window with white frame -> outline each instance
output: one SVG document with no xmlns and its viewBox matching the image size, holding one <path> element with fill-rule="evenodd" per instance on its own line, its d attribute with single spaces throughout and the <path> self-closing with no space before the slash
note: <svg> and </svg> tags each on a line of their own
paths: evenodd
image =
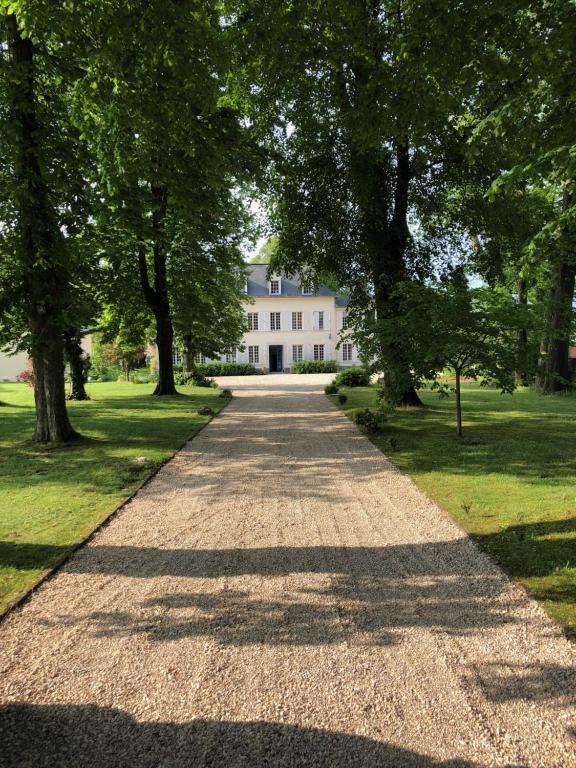
<svg viewBox="0 0 576 768">
<path fill-rule="evenodd" d="M 180 351 L 176 349 L 173 349 L 172 356 L 173 365 L 180 365 L 182 362 L 182 355 Z"/>
<path fill-rule="evenodd" d="M 272 279 L 271 278 L 269 285 L 269 289 L 270 295 L 279 295 L 280 293 L 280 280 L 276 278 Z"/>
<path fill-rule="evenodd" d="M 292 312 L 292 330 L 302 330 L 302 312 Z"/>
<path fill-rule="evenodd" d="M 324 345 L 322 344 L 314 344 L 313 351 L 313 356 L 314 360 L 324 360 Z"/>
<path fill-rule="evenodd" d="M 293 362 L 303 361 L 303 345 L 293 345 L 292 348 L 292 358 Z"/>
<path fill-rule="evenodd" d="M 345 330 L 349 328 L 349 319 L 347 314 L 343 314 L 342 317 L 342 330 Z"/>
<path fill-rule="evenodd" d="M 207 359 L 205 355 L 201 354 L 197 354 L 195 358 L 195 362 L 200 363 L 206 363 L 207 361 Z"/>
<path fill-rule="evenodd" d="M 249 346 L 248 351 L 249 363 L 254 364 L 259 363 L 259 346 Z"/>
<path fill-rule="evenodd" d="M 270 312 L 270 330 L 273 331 L 277 330 L 281 330 L 281 312 Z"/>
<path fill-rule="evenodd" d="M 309 284 L 305 284 L 305 283 L 301 285 L 301 291 L 302 295 L 312 295 L 313 293 L 313 289 L 311 285 Z"/>
<path fill-rule="evenodd" d="M 236 351 L 232 352 L 226 353 L 225 358 L 225 362 L 228 363 L 235 363 L 236 361 Z"/>
<path fill-rule="evenodd" d="M 353 349 L 353 345 L 350 343 L 342 343 L 342 357 L 343 361 L 352 361 Z"/>
<path fill-rule="evenodd" d="M 324 312 L 319 310 L 318 315 L 318 330 L 324 330 Z"/>
<path fill-rule="evenodd" d="M 248 331 L 255 331 L 259 329 L 258 316 L 258 312 L 249 312 L 247 316 L 248 322 Z"/>
</svg>

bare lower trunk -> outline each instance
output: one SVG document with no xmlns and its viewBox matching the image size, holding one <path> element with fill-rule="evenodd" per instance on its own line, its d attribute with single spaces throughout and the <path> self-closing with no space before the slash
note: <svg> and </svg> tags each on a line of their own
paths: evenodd
<svg viewBox="0 0 576 768">
<path fill-rule="evenodd" d="M 11 116 L 13 123 L 13 171 L 17 189 L 16 199 L 18 222 L 21 244 L 23 282 L 35 380 L 34 387 L 36 414 L 36 426 L 33 438 L 40 442 L 61 442 L 78 438 L 68 419 L 65 395 L 62 309 L 67 283 L 65 264 L 64 246 L 51 205 L 40 158 L 39 127 L 36 110 L 35 75 L 34 63 L 35 49 L 31 38 L 21 36 L 16 17 L 11 14 L 6 16 L 12 77 L 10 83 Z"/>
<path fill-rule="evenodd" d="M 158 352 L 158 371 L 159 375 L 158 382 L 154 391 L 153 395 L 174 395 L 178 393 L 175 387 L 173 364 L 173 331 L 171 319 L 168 313 L 160 313 L 156 315 L 156 340 Z"/>
<path fill-rule="evenodd" d="M 183 358 L 183 373 L 188 374 L 192 373 L 194 365 L 194 353 L 192 343 L 192 334 L 186 334 L 183 338 L 184 343 Z"/>
<path fill-rule="evenodd" d="M 456 410 L 456 429 L 458 437 L 462 437 L 463 433 L 462 426 L 462 419 L 461 396 L 461 373 L 459 369 L 455 369 L 455 375 L 456 379 L 455 386 Z"/>
<path fill-rule="evenodd" d="M 178 394 L 175 387 L 173 361 L 173 329 L 171 317 L 167 275 L 165 232 L 165 221 L 167 212 L 168 198 L 167 189 L 153 186 L 152 190 L 156 205 L 152 214 L 153 252 L 153 285 L 150 284 L 145 244 L 141 241 L 138 254 L 140 280 L 145 299 L 154 314 L 156 322 L 156 341 L 158 353 L 158 382 L 153 394 L 159 396 Z"/>
<path fill-rule="evenodd" d="M 79 437 L 71 425 L 67 414 L 64 380 L 64 360 L 60 328 L 44 321 L 42 329 L 36 327 L 36 336 L 41 338 L 41 342 L 33 346 L 31 353 L 34 375 L 34 392 L 36 411 L 36 424 L 33 439 L 38 442 L 65 442 Z"/>
<path fill-rule="evenodd" d="M 66 359 L 69 364 L 71 385 L 68 400 L 75 400 L 84 401 L 90 399 L 85 389 L 86 377 L 86 362 L 84 358 L 81 344 L 79 337 L 69 334 L 65 334 L 64 338 Z"/>
<path fill-rule="evenodd" d="M 528 366 L 528 333 L 526 328 L 520 328 L 517 333 L 517 364 L 516 379 L 517 383 L 527 387 L 529 383 Z M 528 302 L 526 281 L 521 277 L 518 282 L 518 304 L 526 307 Z"/>
</svg>

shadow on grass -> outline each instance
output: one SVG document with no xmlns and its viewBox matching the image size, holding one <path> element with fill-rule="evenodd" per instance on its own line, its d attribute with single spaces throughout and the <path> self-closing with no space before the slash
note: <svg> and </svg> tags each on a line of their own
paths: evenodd
<svg viewBox="0 0 576 768">
<path fill-rule="evenodd" d="M 0 735 L 3 746 L 2 765 L 6 768 L 55 768 L 108 768 L 112 766 L 152 768 L 162 765 L 178 768 L 201 766 L 208 768 L 297 768 L 310 765 L 320 768 L 479 768 L 478 764 L 458 759 L 439 761 L 417 752 L 365 737 L 270 722 L 241 722 L 198 720 L 185 723 L 161 722 L 139 722 L 122 710 L 88 705 L 49 705 L 13 704 L 0 710 Z"/>
</svg>

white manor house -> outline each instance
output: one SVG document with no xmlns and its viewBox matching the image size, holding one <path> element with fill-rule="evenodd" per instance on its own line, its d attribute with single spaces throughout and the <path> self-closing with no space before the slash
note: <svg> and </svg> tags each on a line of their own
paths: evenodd
<svg viewBox="0 0 576 768">
<path fill-rule="evenodd" d="M 251 301 L 245 303 L 248 325 L 248 330 L 243 339 L 244 350 L 222 356 L 222 360 L 253 363 L 257 368 L 273 373 L 290 370 L 294 362 L 305 360 L 335 360 L 341 368 L 359 363 L 355 346 L 343 340 L 337 349 L 341 333 L 345 330 L 347 300 L 321 284 L 313 293 L 296 278 L 272 275 L 268 278 L 268 264 L 250 264 L 248 268 L 246 292 Z"/>
</svg>

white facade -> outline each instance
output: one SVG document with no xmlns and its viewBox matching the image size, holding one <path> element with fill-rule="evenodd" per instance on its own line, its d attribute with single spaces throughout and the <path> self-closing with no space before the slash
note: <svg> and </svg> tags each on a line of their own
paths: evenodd
<svg viewBox="0 0 576 768">
<path fill-rule="evenodd" d="M 244 350 L 236 353 L 236 361 L 253 363 L 257 368 L 273 372 L 290 369 L 296 360 L 335 360 L 341 368 L 359 363 L 357 351 L 350 342 L 345 342 L 345 330 L 346 300 L 322 286 L 314 294 L 306 293 L 296 279 L 272 276 L 271 281 L 266 278 L 267 265 L 251 265 L 246 294 L 252 299 L 244 305 L 250 326 L 242 341 Z M 341 338 L 343 342 L 336 348 Z"/>
<path fill-rule="evenodd" d="M 0 351 L 0 381 L 16 381 L 18 375 L 22 372 L 32 367 L 27 353 L 18 353 L 14 355 L 9 355 Z"/>
</svg>

